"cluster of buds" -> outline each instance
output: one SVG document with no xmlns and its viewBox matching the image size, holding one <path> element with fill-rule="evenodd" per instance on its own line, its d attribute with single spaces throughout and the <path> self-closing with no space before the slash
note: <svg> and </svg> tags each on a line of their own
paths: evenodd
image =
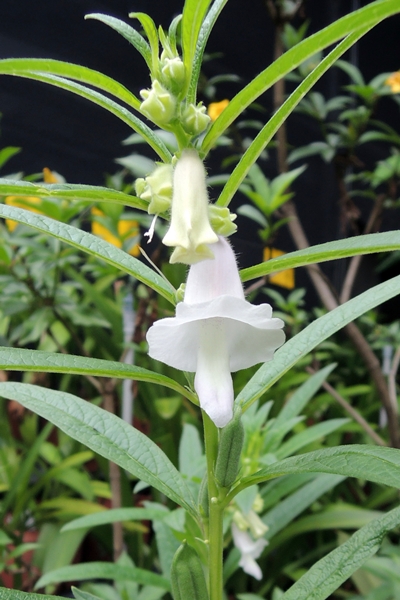
<svg viewBox="0 0 400 600">
<path fill-rule="evenodd" d="M 140 95 L 143 100 L 140 107 L 142 113 L 157 125 L 168 129 L 173 128 L 174 122 L 179 122 L 186 134 L 191 137 L 200 135 L 207 127 L 211 120 L 207 113 L 206 108 L 202 103 L 197 104 L 187 103 L 184 99 L 187 86 L 187 76 L 184 63 L 176 51 L 172 49 L 167 39 L 163 39 L 164 48 L 156 65 L 153 65 L 152 82 L 151 88 L 141 90 Z"/>
</svg>

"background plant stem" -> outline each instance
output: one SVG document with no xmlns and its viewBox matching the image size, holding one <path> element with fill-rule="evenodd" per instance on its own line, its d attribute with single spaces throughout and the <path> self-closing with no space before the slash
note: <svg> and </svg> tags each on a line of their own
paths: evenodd
<svg viewBox="0 0 400 600">
<path fill-rule="evenodd" d="M 400 448 L 400 437 L 397 413 L 394 409 L 388 386 L 379 361 L 369 344 L 355 323 L 350 323 L 344 329 L 364 361 L 374 383 L 383 406 L 387 414 L 390 443 L 392 447 Z M 318 265 L 308 265 L 306 269 L 323 305 L 329 310 L 336 308 L 339 304 L 332 287 Z M 310 246 L 306 235 L 297 213 L 295 205 L 291 200 L 281 206 L 281 212 L 288 220 L 287 226 L 297 249 L 304 249 Z M 277 165 L 279 173 L 288 172 L 287 153 L 286 123 L 281 126 L 276 135 L 277 147 Z M 274 59 L 278 58 L 284 51 L 282 39 L 283 22 L 281 18 L 270 10 L 270 14 L 274 21 L 275 27 Z M 275 84 L 273 91 L 273 102 L 275 110 L 285 101 L 285 89 L 284 78 Z M 358 266 L 357 262 L 353 267 L 346 283 L 346 295 L 348 289 L 352 287 Z M 374 210 L 372 216 L 375 222 L 377 217 Z"/>
</svg>

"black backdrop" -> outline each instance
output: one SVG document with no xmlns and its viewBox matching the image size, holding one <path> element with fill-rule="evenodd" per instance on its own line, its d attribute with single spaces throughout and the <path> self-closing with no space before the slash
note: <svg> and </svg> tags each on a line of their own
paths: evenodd
<svg viewBox="0 0 400 600">
<path fill-rule="evenodd" d="M 128 152 L 120 143 L 131 131 L 112 115 L 82 99 L 44 84 L 0 75 L 1 148 L 8 145 L 21 146 L 22 152 L 10 161 L 7 171 L 39 172 L 45 166 L 60 172 L 72 183 L 103 184 L 105 173 L 113 173 L 117 168 L 113 159 Z M 84 15 L 93 12 L 102 12 L 128 21 L 128 13 L 134 11 L 148 12 L 158 24 L 168 26 L 172 17 L 182 10 L 181 0 L 29 0 L 1 0 L 0 5 L 0 57 L 30 57 L 51 58 L 73 62 L 101 71 L 123 83 L 137 94 L 140 89 L 149 85 L 148 74 L 141 56 L 119 35 L 98 21 L 84 19 Z M 207 64 L 205 68 L 208 77 L 219 73 L 237 73 L 244 84 L 269 64 L 273 51 L 273 29 L 263 0 L 229 0 L 210 38 L 207 51 L 221 53 L 219 58 Z M 341 237 L 337 206 L 338 192 L 332 167 L 315 158 L 309 161 L 309 166 L 296 185 L 296 203 L 310 240 L 314 244 Z M 347 58 L 361 68 L 367 80 L 384 71 L 393 71 L 400 68 L 400 48 L 399 41 L 400 17 L 396 16 L 380 24 L 363 39 Z M 361 0 L 306 0 L 305 9 L 310 22 L 309 33 L 315 32 L 340 16 L 369 3 Z M 243 267 L 260 258 L 261 247 L 256 241 L 255 228 L 244 218 L 235 242 Z M 289 121 L 289 140 L 298 146 L 316 138 L 317 130 L 309 120 L 297 113 Z M 319 83 L 319 89 L 329 97 L 337 95 L 347 78 L 337 69 L 332 69 Z M 385 116 L 394 127 L 399 126 L 399 112 L 393 102 L 385 101 L 383 105 Z M 379 159 L 385 155 L 383 147 L 369 145 L 367 159 Z M 218 88 L 220 98 L 228 97 L 238 90 L 237 83 Z M 324 268 L 338 282 L 342 276 L 342 267 L 338 263 Z M 399 216 L 392 213 L 382 228 L 391 229 L 399 226 Z M 275 160 L 273 154 L 265 165 L 267 173 L 273 177 L 275 170 Z M 282 249 L 292 250 L 291 242 L 284 234 L 279 242 Z M 270 96 L 266 95 L 261 101 L 270 112 Z M 365 260 L 367 272 L 372 273 L 373 263 Z M 300 273 L 298 282 L 303 286 L 308 280 Z M 213 161 L 208 166 L 212 173 Z"/>
</svg>

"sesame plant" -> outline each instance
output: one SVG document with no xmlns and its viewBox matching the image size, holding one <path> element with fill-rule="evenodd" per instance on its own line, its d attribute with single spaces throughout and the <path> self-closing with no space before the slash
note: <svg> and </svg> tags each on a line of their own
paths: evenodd
<svg viewBox="0 0 400 600">
<path fill-rule="evenodd" d="M 151 85 L 137 97 L 116 81 L 91 69 L 54 60 L 36 59 L 1 59 L 0 73 L 34 79 L 76 93 L 112 112 L 145 140 L 158 159 L 154 170 L 135 182 L 136 196 L 106 188 L 66 184 L 41 184 L 1 180 L 0 194 L 118 204 L 146 212 L 153 217 L 147 236 L 151 239 L 158 230 L 158 222 L 168 223 L 161 242 L 171 249 L 170 264 L 189 266 L 185 287 L 177 289 L 157 270 L 109 243 L 72 225 L 13 206 L 0 205 L 0 216 L 24 224 L 101 260 L 149 287 L 171 305 L 171 315 L 155 321 L 147 333 L 149 357 L 187 375 L 185 384 L 159 372 L 110 360 L 39 350 L 0 348 L 0 367 L 7 370 L 75 374 L 93 378 L 130 379 L 171 389 L 201 412 L 204 432 L 205 475 L 199 483 L 188 476 L 201 456 L 194 432 L 187 428 L 180 471 L 151 439 L 118 417 L 70 393 L 20 382 L 0 382 L 0 396 L 14 399 L 154 489 L 178 507 L 174 515 L 181 545 L 162 563 L 170 567 L 169 578 L 125 564 L 119 565 L 128 579 L 169 592 L 174 599 L 221 600 L 224 596 L 224 540 L 230 534 L 240 556 L 236 563 L 257 580 L 265 576 L 256 561 L 266 547 L 266 525 L 258 523 L 258 486 L 291 476 L 352 477 L 394 487 L 400 486 L 399 449 L 369 445 L 338 446 L 289 456 L 304 446 L 297 441 L 290 450 L 277 452 L 277 447 L 302 410 L 305 401 L 294 395 L 274 422 L 265 427 L 271 403 L 259 403 L 273 385 L 320 343 L 355 318 L 400 293 L 400 275 L 332 309 L 285 343 L 282 320 L 273 316 L 270 304 L 251 305 L 245 298 L 242 283 L 280 270 L 369 253 L 399 250 L 399 231 L 370 234 L 311 247 L 238 271 L 233 249 L 236 226 L 228 205 L 268 143 L 313 85 L 347 50 L 380 21 L 400 11 L 398 0 L 379 0 L 339 20 L 290 48 L 240 91 L 213 122 L 196 95 L 206 41 L 227 0 L 185 0 L 182 14 L 173 20 L 167 32 L 160 28 L 144 12 L 129 15 L 140 22 L 144 35 L 126 23 L 106 15 L 88 14 L 122 34 L 139 52 L 149 68 Z M 320 51 L 321 57 L 249 145 L 214 202 L 209 202 L 205 167 L 208 156 L 226 130 L 250 104 L 274 84 Z M 386 533 L 400 525 L 400 507 L 378 516 L 318 562 L 279 596 L 285 600 L 326 599 L 377 551 Z M 231 373 L 261 364 L 235 397 Z M 236 504 L 246 516 L 247 526 L 234 519 L 228 535 L 224 523 Z M 107 579 L 114 565 L 104 565 L 93 574 L 87 565 L 81 565 L 81 573 Z M 258 452 L 249 446 L 249 430 L 259 434 Z M 23 594 L 2 589 L 0 598 L 22 598 Z M 172 152 L 162 131 L 175 138 L 177 150 Z M 268 528 L 277 528 L 278 513 L 270 514 Z M 225 576 L 232 570 L 233 558 L 229 554 L 225 564 Z M 75 590 L 77 599 L 94 598 L 89 592 Z M 297 506 L 293 501 L 282 514 L 294 512 Z M 140 518 L 154 518 L 157 532 L 157 519 L 152 512 Z M 321 490 L 321 479 L 312 484 Z M 323 58 L 321 52 L 334 46 Z"/>
</svg>

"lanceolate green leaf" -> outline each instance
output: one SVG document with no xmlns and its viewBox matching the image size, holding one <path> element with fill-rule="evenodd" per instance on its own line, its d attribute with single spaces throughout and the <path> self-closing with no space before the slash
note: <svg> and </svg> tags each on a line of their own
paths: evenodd
<svg viewBox="0 0 400 600">
<path fill-rule="evenodd" d="M 371 557 L 377 552 L 385 535 L 400 524 L 400 508 L 398 507 L 365 526 L 352 536 L 349 540 L 312 566 L 310 570 L 304 575 L 282 596 L 282 600 L 325 600 L 345 581 Z"/>
<path fill-rule="evenodd" d="M 95 19 L 108 25 L 116 31 L 132 44 L 139 52 L 143 57 L 150 71 L 152 69 L 151 54 L 150 46 L 143 37 L 133 28 L 123 21 L 111 16 L 98 13 L 92 13 L 85 16 L 85 19 Z"/>
<path fill-rule="evenodd" d="M 301 250 L 289 253 L 283 256 L 275 258 L 254 266 L 241 270 L 240 275 L 243 282 L 286 269 L 298 267 L 357 255 L 391 251 L 400 249 L 400 230 L 387 232 L 356 236 L 351 238 L 324 243 Z"/>
<path fill-rule="evenodd" d="M 170 513 L 167 509 L 163 510 L 155 508 L 139 508 L 125 508 L 105 510 L 101 512 L 83 516 L 67 523 L 62 529 L 62 531 L 66 531 L 78 529 L 86 529 L 101 525 L 117 522 L 140 520 L 155 520 L 162 519 Z"/>
<path fill-rule="evenodd" d="M 94 451 L 117 464 L 148 484 L 154 487 L 195 516 L 196 512 L 190 492 L 180 474 L 160 448 L 145 435 L 118 417 L 71 394 L 43 388 L 29 384 L 6 382 L 0 384 L 0 396 L 9 399 L 16 399 L 24 406 L 51 422 L 73 438 L 84 444 Z"/>
<path fill-rule="evenodd" d="M 0 347 L 0 369 L 18 371 L 26 371 L 75 374 L 136 380 L 149 382 L 169 388 L 187 398 L 196 404 L 198 403 L 196 395 L 172 379 L 168 377 L 137 366 L 118 362 L 72 355 L 34 350 L 5 347 Z"/>
<path fill-rule="evenodd" d="M 19 591 L 7 588 L 0 587 L 0 600 L 65 600 L 65 598 L 58 596 L 41 594 L 29 593 Z"/>
<path fill-rule="evenodd" d="M 21 68 L 17 71 L 16 69 L 10 74 L 46 83 L 74 93 L 89 100 L 98 105 L 104 108 L 113 114 L 142 136 L 144 140 L 148 143 L 164 162 L 171 162 L 171 155 L 164 143 L 149 127 L 127 109 L 108 97 L 90 88 L 65 78 L 58 76 L 37 71 L 32 71 Z M 1 60 L 0 62 L 0 74 L 1 72 Z"/>
<path fill-rule="evenodd" d="M 213 124 L 203 141 L 202 148 L 204 155 L 213 147 L 216 141 L 236 118 L 253 102 L 280 79 L 293 70 L 311 56 L 343 38 L 360 27 L 370 29 L 380 21 L 400 11 L 398 0 L 379 0 L 336 21 L 332 24 L 304 40 L 286 52 L 263 71 L 251 82 L 233 98 L 228 106 Z"/>
<path fill-rule="evenodd" d="M 145 13 L 141 12 L 134 12 L 129 14 L 129 17 L 132 18 L 138 19 L 144 30 L 149 42 L 151 51 L 151 61 L 150 70 L 153 77 L 156 77 L 158 74 L 155 69 L 156 66 L 158 66 L 159 42 L 158 34 L 156 26 L 154 22 L 150 16 Z"/>
<path fill-rule="evenodd" d="M 273 360 L 261 366 L 239 394 L 236 401 L 245 410 L 279 379 L 287 371 L 312 350 L 321 342 L 365 312 L 393 297 L 400 293 L 400 276 L 397 276 L 361 294 L 316 320 L 293 338 L 284 344 L 275 354 Z"/>
<path fill-rule="evenodd" d="M 23 58 L 0 59 L 0 74 L 19 75 L 20 71 L 34 73 L 38 73 L 59 76 L 92 86 L 108 93 L 116 98 L 121 102 L 125 102 L 129 106 L 137 110 L 140 108 L 140 100 L 124 86 L 112 78 L 105 75 L 99 72 L 83 66 L 61 61 L 49 59 Z"/>
<path fill-rule="evenodd" d="M 37 196 L 43 198 L 61 198 L 91 202 L 109 202 L 121 204 L 134 208 L 147 211 L 148 204 L 140 198 L 126 194 L 122 192 L 105 187 L 76 184 L 40 184 L 22 181 L 7 179 L 0 179 L 0 196 Z"/>
<path fill-rule="evenodd" d="M 209 11 L 204 20 L 199 32 L 197 43 L 193 60 L 192 71 L 191 77 L 187 94 L 187 99 L 189 103 L 196 103 L 196 98 L 197 88 L 204 52 L 209 36 L 218 17 L 228 0 L 214 0 L 214 1 Z"/>
<path fill-rule="evenodd" d="M 394 487 L 400 488 L 400 449 L 360 445 L 346 445 L 315 451 L 278 461 L 243 479 L 240 484 L 240 489 L 280 476 L 295 473 L 307 473 L 311 472 L 336 474 L 348 477 L 355 477 Z"/>
<path fill-rule="evenodd" d="M 36 584 L 35 589 L 47 586 L 47 585 L 69 581 L 82 581 L 90 579 L 110 579 L 116 581 L 135 581 L 140 584 L 153 586 L 168 590 L 171 588 L 168 580 L 160 575 L 147 570 L 134 567 L 124 566 L 108 562 L 87 562 L 81 564 L 64 566 L 43 575 Z"/>
<path fill-rule="evenodd" d="M 302 512 L 317 500 L 324 494 L 343 481 L 345 478 L 339 475 L 324 474 L 318 476 L 295 492 L 279 502 L 262 517 L 263 522 L 269 527 L 265 537 L 270 540 L 279 532 L 298 517 Z"/>
<path fill-rule="evenodd" d="M 217 204 L 223 206 L 228 205 L 252 166 L 256 161 L 266 146 L 283 123 L 301 100 L 320 78 L 334 63 L 337 59 L 341 56 L 359 39 L 370 29 L 367 27 L 363 27 L 350 35 L 341 42 L 329 54 L 300 84 L 296 89 L 286 100 L 274 114 L 249 146 L 230 176 L 218 199 Z"/>
<path fill-rule="evenodd" d="M 146 284 L 167 299 L 171 304 L 175 304 L 175 291 L 172 285 L 150 268 L 122 250 L 95 236 L 72 226 L 62 223 L 41 215 L 37 215 L 28 211 L 0 204 L 0 217 L 8 218 L 35 228 L 67 243 L 93 256 L 101 259 Z"/>
<path fill-rule="evenodd" d="M 185 0 L 182 17 L 181 32 L 183 56 L 184 63 L 187 73 L 191 73 L 196 47 L 200 30 L 209 5 L 211 4 L 211 0 Z"/>
</svg>

